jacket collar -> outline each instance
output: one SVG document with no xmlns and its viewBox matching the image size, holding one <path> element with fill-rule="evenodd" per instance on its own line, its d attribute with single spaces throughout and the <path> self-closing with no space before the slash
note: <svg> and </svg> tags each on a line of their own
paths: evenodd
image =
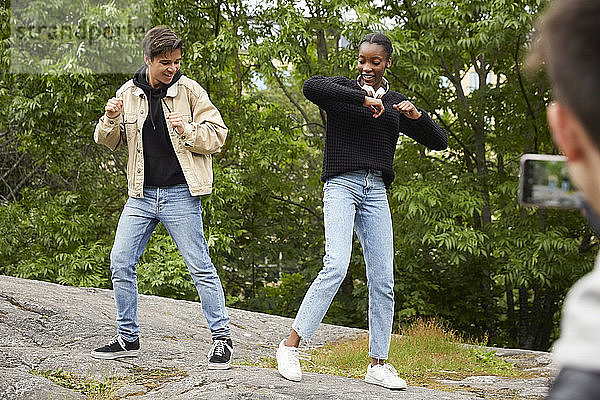
<svg viewBox="0 0 600 400">
<path fill-rule="evenodd" d="M 174 84 L 167 89 L 166 97 L 176 97 L 178 93 L 178 84 Z M 136 86 L 136 88 L 133 93 L 134 96 L 140 96 L 144 94 L 144 92 L 141 88 Z"/>
</svg>

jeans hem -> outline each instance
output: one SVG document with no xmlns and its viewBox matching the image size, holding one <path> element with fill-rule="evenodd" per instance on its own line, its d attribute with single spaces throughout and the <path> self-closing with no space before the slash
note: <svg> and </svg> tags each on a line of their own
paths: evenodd
<svg viewBox="0 0 600 400">
<path fill-rule="evenodd" d="M 117 332 L 118 336 L 124 340 L 128 342 L 133 342 L 138 339 L 139 339 L 139 333 L 138 335 L 134 337 L 129 335 L 125 335 L 119 332 Z"/>
<path fill-rule="evenodd" d="M 311 336 L 307 336 L 303 334 L 299 331 L 295 325 L 294 323 L 291 328 L 297 333 L 300 338 L 308 342 L 309 342 L 312 335 Z"/>
<path fill-rule="evenodd" d="M 373 353 L 369 353 L 369 357 L 379 360 L 386 360 L 388 359 L 388 355 L 384 356 L 386 357 L 381 356 L 377 356 L 372 354 Z"/>
<path fill-rule="evenodd" d="M 211 332 L 211 337 L 213 340 L 225 337 L 226 338 L 231 338 L 232 336 L 231 330 L 227 330 L 223 332 Z"/>
</svg>

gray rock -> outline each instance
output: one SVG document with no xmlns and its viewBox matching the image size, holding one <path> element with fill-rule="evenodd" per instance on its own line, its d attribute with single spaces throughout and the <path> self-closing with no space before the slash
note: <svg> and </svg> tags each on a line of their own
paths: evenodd
<svg viewBox="0 0 600 400">
<path fill-rule="evenodd" d="M 112 290 L 67 287 L 51 283 L 0 276 L 0 400 L 33 399 L 82 399 L 87 397 L 80 392 L 55 383 L 39 374 L 60 373 L 72 380 L 89 383 L 97 389 L 108 380 L 113 380 L 113 398 L 150 399 L 365 399 L 455 400 L 481 398 L 471 393 L 445 392 L 411 386 L 407 391 L 393 391 L 367 384 L 361 380 L 310 373 L 305 373 L 301 383 L 290 382 L 280 377 L 276 370 L 250 366 L 266 357 L 274 357 L 278 342 L 289 333 L 292 319 L 229 308 L 235 350 L 234 367 L 227 371 L 206 370 L 206 356 L 211 344 L 210 334 L 198 303 L 144 295 L 139 296 L 139 316 L 141 328 L 141 355 L 136 358 L 112 361 L 98 361 L 89 356 L 90 350 L 106 343 L 115 333 L 115 307 Z M 521 385 L 523 390 L 529 390 L 527 396 L 538 396 L 548 384 L 551 374 L 545 381 L 518 380 L 486 378 L 446 382 L 459 387 L 476 387 Z M 345 338 L 354 338 L 366 334 L 365 330 L 322 324 L 311 342 L 315 346 Z M 540 363 L 532 363 L 529 368 L 544 368 Z M 523 357 L 509 352 L 506 357 Z"/>
<path fill-rule="evenodd" d="M 490 348 L 489 350 L 495 350 L 497 356 L 502 358 L 506 361 L 511 362 L 521 370 L 533 376 L 532 378 L 522 379 L 493 376 L 471 376 L 461 380 L 439 380 L 439 382 L 448 385 L 464 388 L 471 388 L 490 393 L 494 393 L 495 398 L 505 398 L 509 399 L 515 397 L 527 399 L 542 399 L 546 397 L 552 382 L 558 370 L 549 353 L 516 349 L 494 349 Z"/>
<path fill-rule="evenodd" d="M 60 399 L 85 399 L 86 397 L 82 394 L 58 385 L 41 376 L 31 374 L 27 368 L 10 367 L 12 368 L 0 367 L 0 400 L 37 400 Z"/>
</svg>

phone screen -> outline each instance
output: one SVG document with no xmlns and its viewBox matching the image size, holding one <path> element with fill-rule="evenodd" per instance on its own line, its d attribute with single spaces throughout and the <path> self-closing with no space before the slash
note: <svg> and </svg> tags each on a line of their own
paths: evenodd
<svg viewBox="0 0 600 400">
<path fill-rule="evenodd" d="M 519 199 L 522 204 L 528 206 L 534 206 L 546 208 L 568 208 L 566 209 L 579 208 L 582 206 L 582 200 L 580 192 L 574 187 L 569 179 L 566 162 L 566 157 L 554 155 L 526 154 L 521 159 L 521 166 Z"/>
</svg>

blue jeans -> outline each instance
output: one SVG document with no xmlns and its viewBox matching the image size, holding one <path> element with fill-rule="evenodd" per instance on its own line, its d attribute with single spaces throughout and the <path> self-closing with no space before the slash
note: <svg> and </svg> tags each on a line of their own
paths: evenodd
<svg viewBox="0 0 600 400">
<path fill-rule="evenodd" d="M 143 198 L 129 198 L 125 205 L 119 221 L 111 254 L 111 264 L 112 280 L 117 311 L 118 334 L 125 340 L 132 341 L 139 337 L 139 327 L 137 311 L 138 296 L 136 266 L 153 231 L 159 222 L 164 225 L 183 257 L 200 297 L 201 305 L 213 338 L 230 336 L 229 317 L 225 307 L 225 301 L 222 285 L 215 268 L 211 261 L 206 240 L 203 233 L 202 212 L 200 196 L 191 196 L 187 185 L 177 185 L 172 187 L 158 188 L 144 188 Z"/>
<path fill-rule="evenodd" d="M 346 275 L 350 260 L 352 245 L 353 227 L 362 246 L 366 267 L 367 282 L 369 293 L 369 356 L 378 359 L 387 359 L 390 345 L 394 308 L 393 249 L 393 237 L 391 216 L 385 187 L 380 171 L 363 170 L 346 173 L 328 180 L 324 186 L 324 219 L 326 244 L 323 268 L 313 282 L 305 296 L 292 326 L 301 338 L 309 340 L 322 320 Z"/>
</svg>

